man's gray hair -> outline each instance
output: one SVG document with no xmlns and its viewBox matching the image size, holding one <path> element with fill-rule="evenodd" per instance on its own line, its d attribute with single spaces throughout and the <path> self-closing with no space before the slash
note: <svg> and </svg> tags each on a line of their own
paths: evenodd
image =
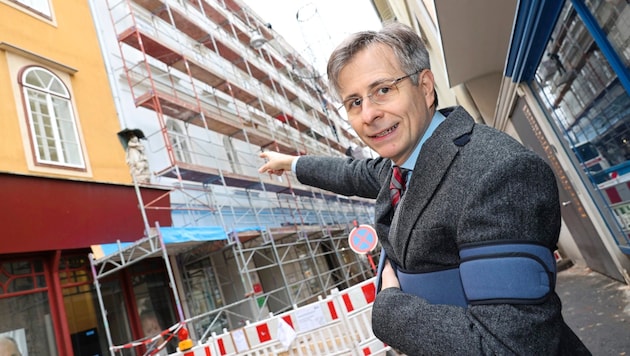
<svg viewBox="0 0 630 356">
<path fill-rule="evenodd" d="M 400 65 L 402 71 L 406 74 L 410 74 L 425 69 L 430 69 L 430 62 L 428 52 L 422 38 L 409 27 L 400 23 L 386 23 L 380 31 L 363 31 L 352 34 L 347 38 L 332 52 L 327 65 L 327 72 L 329 83 L 332 90 L 331 94 L 339 99 L 340 94 L 339 75 L 341 71 L 354 57 L 357 53 L 370 46 L 376 44 L 382 44 L 392 49 L 394 54 Z M 413 75 L 410 79 L 414 85 L 418 85 L 418 77 Z"/>
</svg>

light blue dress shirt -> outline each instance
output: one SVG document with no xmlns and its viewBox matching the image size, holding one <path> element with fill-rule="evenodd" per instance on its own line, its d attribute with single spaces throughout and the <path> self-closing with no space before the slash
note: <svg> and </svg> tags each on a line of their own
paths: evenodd
<svg viewBox="0 0 630 356">
<path fill-rule="evenodd" d="M 421 149 L 424 143 L 433 133 L 440 124 L 446 119 L 443 114 L 436 110 L 436 111 L 431 121 L 424 134 L 415 148 L 411 155 L 401 166 L 402 168 L 409 169 L 410 171 L 414 168 L 419 155 Z"/>
</svg>

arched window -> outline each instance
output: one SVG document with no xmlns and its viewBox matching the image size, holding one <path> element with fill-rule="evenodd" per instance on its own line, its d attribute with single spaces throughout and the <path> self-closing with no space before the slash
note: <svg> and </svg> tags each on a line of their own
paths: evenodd
<svg viewBox="0 0 630 356">
<path fill-rule="evenodd" d="M 21 82 L 26 103 L 27 113 L 37 163 L 44 164 L 60 165 L 78 168 L 84 168 L 84 162 L 70 96 L 66 87 L 60 79 L 50 71 L 40 67 L 32 67 L 25 70 L 22 75 Z"/>
<path fill-rule="evenodd" d="M 51 18 L 52 16 L 51 6 L 50 5 L 49 0 L 12 0 L 21 5 L 26 9 L 32 11 L 36 13 L 44 16 L 47 18 Z"/>
</svg>

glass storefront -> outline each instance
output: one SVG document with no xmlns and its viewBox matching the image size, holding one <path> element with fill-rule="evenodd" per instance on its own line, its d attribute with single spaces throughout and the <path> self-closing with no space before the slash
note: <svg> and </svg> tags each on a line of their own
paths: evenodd
<svg viewBox="0 0 630 356">
<path fill-rule="evenodd" d="M 81 356 L 106 355 L 107 349 L 107 341 L 102 326 L 101 314 L 98 308 L 98 303 L 92 282 L 89 260 L 86 255 L 75 255 L 77 256 L 62 257 L 59 266 L 59 279 L 61 285 L 69 332 L 70 332 L 74 356 Z"/>
<path fill-rule="evenodd" d="M 586 182 L 595 194 L 600 194 L 605 206 L 600 208 L 609 209 L 613 218 L 607 222 L 619 245 L 626 248 L 630 245 L 630 193 L 628 187 L 630 180 L 630 96 L 610 64 L 610 60 L 600 48 L 570 1 L 566 1 L 556 26 L 553 31 L 540 65 L 537 70 L 533 88 L 557 129 L 561 133 L 567 152 L 575 156 L 575 161 Z M 620 59 L 627 68 L 630 63 L 630 8 L 625 0 L 608 1 L 594 0 L 585 2 Z"/>
<path fill-rule="evenodd" d="M 169 282 L 164 263 L 162 259 L 150 259 L 133 265 L 129 268 L 137 311 L 141 324 L 143 334 L 142 337 L 152 337 L 175 325 L 178 319 L 175 315 L 173 305 L 175 304 L 171 296 L 171 290 L 169 286 Z M 177 343 L 175 338 L 170 334 L 166 337 L 160 338 L 149 344 L 148 348 L 157 347 L 166 341 L 168 353 L 175 352 Z"/>
<path fill-rule="evenodd" d="M 592 0 L 584 2 L 596 19 L 600 27 L 606 32 L 608 40 L 621 58 L 627 67 L 630 66 L 630 7 L 627 0 Z"/>
<path fill-rule="evenodd" d="M 77 356 L 109 355 L 108 343 L 87 254 L 81 253 L 58 256 L 53 254 L 4 260 L 0 264 L 0 338 L 10 338 L 20 354 L 32 356 L 58 356 L 65 347 L 57 344 L 57 340 L 63 340 L 68 336 L 62 334 L 66 329 L 71 343 L 65 349 Z M 133 266 L 128 273 L 119 274 L 103 282 L 100 287 L 107 313 L 109 330 L 114 345 L 121 345 L 146 336 L 154 336 L 175 323 L 176 319 L 172 299 L 164 266 L 160 259 L 153 259 Z M 156 329 L 143 328 L 143 318 L 150 314 L 156 317 Z M 129 315 L 129 299 L 124 296 L 135 298 L 138 315 Z M 124 349 L 119 355 L 136 355 L 145 353 L 145 349 Z M 175 352 L 176 340 L 168 335 L 171 341 L 167 348 L 168 352 Z M 52 270 L 51 266 L 58 266 L 58 270 Z M 134 334 L 134 322 L 138 331 Z M 59 257 L 58 264 L 53 261 Z"/>
<path fill-rule="evenodd" d="M 0 264 L 0 321 L 0 338 L 10 338 L 15 341 L 16 346 L 21 354 L 33 356 L 39 356 L 58 355 L 55 339 L 55 333 L 51 314 L 49 294 L 50 281 L 47 277 L 49 272 L 42 260 L 34 259 L 5 261 Z"/>
</svg>

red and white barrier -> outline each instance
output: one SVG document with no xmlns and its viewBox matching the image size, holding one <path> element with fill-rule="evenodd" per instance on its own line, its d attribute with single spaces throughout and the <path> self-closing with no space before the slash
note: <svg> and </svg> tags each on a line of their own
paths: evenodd
<svg viewBox="0 0 630 356">
<path fill-rule="evenodd" d="M 198 345 L 200 346 L 196 346 L 189 350 L 185 351 L 179 351 L 175 353 L 171 354 L 172 355 L 183 356 L 214 356 L 218 354 L 212 350 L 212 346 L 210 345 Z"/>
<path fill-rule="evenodd" d="M 600 184 L 599 187 L 604 193 L 619 223 L 626 232 L 630 235 L 630 173 L 628 173 Z"/>
<path fill-rule="evenodd" d="M 159 340 L 164 340 L 164 338 L 175 333 L 181 329 L 183 325 L 180 323 L 178 323 L 162 331 L 158 334 L 151 337 L 132 342 L 122 345 L 112 347 L 111 350 L 115 352 L 128 349 L 134 349 L 141 346 L 146 347 L 152 344 L 154 344 Z M 168 340 L 158 344 L 156 349 L 152 351 L 148 354 L 153 354 L 165 348 Z"/>
<path fill-rule="evenodd" d="M 615 204 L 623 202 L 630 202 L 630 173 L 625 175 L 608 181 L 599 185 L 599 188 L 604 191 L 608 201 L 611 204 Z"/>
<path fill-rule="evenodd" d="M 170 354 L 174 356 L 224 356 L 241 355 L 246 356 L 278 354 L 290 356 L 297 355 L 303 356 L 354 355 L 384 355 L 390 348 L 375 337 L 371 329 L 371 311 L 376 292 L 373 278 L 342 291 L 335 290 L 326 298 L 320 298 L 317 302 L 253 323 L 247 323 L 244 327 L 219 334 L 213 333 L 211 338 L 204 344 L 195 346 L 187 351 Z"/>
<path fill-rule="evenodd" d="M 237 354 L 236 346 L 232 338 L 232 334 L 228 332 L 222 333 L 224 334 L 217 335 L 213 333 L 211 341 L 215 347 L 217 351 L 218 355 L 224 356 L 225 355 L 233 355 Z"/>
<path fill-rule="evenodd" d="M 345 291 L 341 294 L 343 301 L 344 311 L 349 314 L 356 310 L 359 310 L 371 304 L 375 300 L 376 291 L 374 283 L 367 283 L 369 284 L 362 285 L 358 288 L 352 288 Z"/>
</svg>

